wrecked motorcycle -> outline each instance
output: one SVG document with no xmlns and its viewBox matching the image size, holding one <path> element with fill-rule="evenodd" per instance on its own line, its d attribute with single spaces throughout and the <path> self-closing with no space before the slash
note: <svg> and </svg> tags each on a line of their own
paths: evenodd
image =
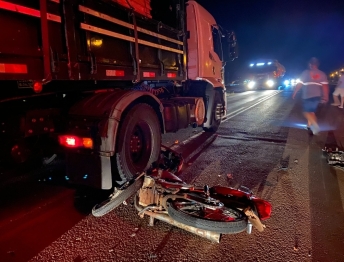
<svg viewBox="0 0 344 262">
<path fill-rule="evenodd" d="M 250 234 L 253 226 L 261 233 L 265 227 L 261 221 L 269 218 L 271 213 L 271 204 L 264 200 L 254 197 L 251 191 L 244 187 L 237 189 L 229 187 L 217 186 L 211 187 L 207 186 L 201 187 L 197 187 L 187 184 L 170 172 L 163 170 L 159 170 L 149 175 L 145 175 L 142 186 L 134 198 L 135 206 L 141 217 L 146 214 L 152 218 L 156 218 L 212 240 L 219 238 L 221 234 L 232 234 L 239 233 L 245 230 Z"/>
<path fill-rule="evenodd" d="M 237 189 L 231 187 L 217 186 L 210 187 L 206 185 L 203 187 L 198 187 L 186 183 L 170 171 L 172 166 L 172 170 L 180 169 L 180 162 L 177 161 L 167 166 L 165 164 L 166 169 L 156 168 L 152 171 L 148 173 L 143 173 L 136 178 L 124 188 L 115 190 L 114 194 L 106 201 L 101 204 L 94 207 L 92 211 L 94 216 L 101 216 L 112 210 L 136 192 L 134 199 L 134 205 L 139 212 L 140 218 L 147 214 L 150 218 L 150 225 L 154 225 L 154 218 L 168 223 L 215 242 L 219 242 L 222 234 L 232 234 L 239 233 L 246 230 L 250 234 L 253 226 L 261 233 L 265 227 L 261 221 L 268 219 L 271 214 L 271 205 L 268 201 L 255 197 L 251 191 L 247 188 L 242 186 Z"/>
</svg>

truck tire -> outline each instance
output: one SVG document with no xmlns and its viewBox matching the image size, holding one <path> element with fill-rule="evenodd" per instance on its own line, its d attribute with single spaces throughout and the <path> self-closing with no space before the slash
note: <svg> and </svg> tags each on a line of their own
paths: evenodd
<svg viewBox="0 0 344 262">
<path fill-rule="evenodd" d="M 222 107 L 222 103 L 221 98 L 219 92 L 216 91 L 215 94 L 214 98 L 214 102 L 212 110 L 212 123 L 210 127 L 203 127 L 203 130 L 207 132 L 216 132 L 218 129 L 220 125 L 221 121 L 221 117 L 218 116 L 216 112 L 218 106 L 220 103 Z"/>
<path fill-rule="evenodd" d="M 153 162 L 157 161 L 160 153 L 161 137 L 160 123 L 157 115 L 153 108 L 147 104 L 140 103 L 132 107 L 125 115 L 118 131 L 118 135 L 116 145 L 116 151 L 112 163 L 116 165 L 117 173 L 115 179 L 118 185 L 121 185 L 125 182 L 130 180 L 142 172 L 150 168 Z"/>
</svg>

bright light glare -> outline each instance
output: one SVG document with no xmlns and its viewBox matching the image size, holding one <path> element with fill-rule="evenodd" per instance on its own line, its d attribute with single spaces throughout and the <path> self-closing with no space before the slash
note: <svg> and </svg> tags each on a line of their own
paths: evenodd
<svg viewBox="0 0 344 262">
<path fill-rule="evenodd" d="M 255 64 L 250 64 L 250 67 L 253 67 L 254 65 Z"/>
<path fill-rule="evenodd" d="M 272 63 L 273 62 L 268 62 L 268 65 L 271 65 Z"/>
<path fill-rule="evenodd" d="M 76 145 L 76 141 L 75 138 L 71 137 L 67 137 L 66 140 L 67 145 L 74 146 Z"/>
<path fill-rule="evenodd" d="M 274 81 L 272 80 L 268 80 L 266 83 L 266 84 L 268 87 L 272 87 L 274 85 Z"/>
<path fill-rule="evenodd" d="M 262 66 L 266 63 L 259 63 L 255 64 L 258 66 Z"/>
<path fill-rule="evenodd" d="M 296 79 L 296 83 L 299 83 L 300 81 L 300 79 Z"/>
<path fill-rule="evenodd" d="M 289 80 L 285 80 L 284 83 L 284 85 L 288 86 L 290 84 Z"/>
<path fill-rule="evenodd" d="M 248 84 L 248 88 L 253 88 L 254 87 L 256 83 L 254 81 L 250 81 Z"/>
</svg>

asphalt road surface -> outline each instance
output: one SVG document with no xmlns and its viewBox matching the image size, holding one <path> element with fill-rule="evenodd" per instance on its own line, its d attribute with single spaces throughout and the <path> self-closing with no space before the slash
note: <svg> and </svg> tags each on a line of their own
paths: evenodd
<svg viewBox="0 0 344 262">
<path fill-rule="evenodd" d="M 50 170 L 35 171 L 29 176 L 21 175 L 16 183 L 2 185 L 0 193 L 2 201 L 0 212 L 0 261 L 262 261 L 344 261 L 344 171 L 328 165 L 322 151 L 323 146 L 338 146 L 340 139 L 334 135 L 343 121 L 343 111 L 328 105 L 320 107 L 318 114 L 321 130 L 319 136 L 312 136 L 304 128 L 304 120 L 301 113 L 300 100 L 291 100 L 291 92 L 271 90 L 228 94 L 228 111 L 218 132 L 214 135 L 205 133 L 199 128 L 180 131 L 175 134 L 164 135 L 162 143 L 182 153 L 186 162 L 179 176 L 187 182 L 199 185 L 220 185 L 236 187 L 242 185 L 250 188 L 258 196 L 271 202 L 273 207 L 272 216 L 266 223 L 266 230 L 261 233 L 254 229 L 250 236 L 245 232 L 234 235 L 223 235 L 219 243 L 214 243 L 193 234 L 159 221 L 152 227 L 148 225 L 148 217 L 140 218 L 130 199 L 114 211 L 100 218 L 89 215 L 90 209 L 98 198 L 103 197 L 97 192 L 88 192 L 70 187 L 64 179 L 63 169 L 59 166 Z"/>
</svg>

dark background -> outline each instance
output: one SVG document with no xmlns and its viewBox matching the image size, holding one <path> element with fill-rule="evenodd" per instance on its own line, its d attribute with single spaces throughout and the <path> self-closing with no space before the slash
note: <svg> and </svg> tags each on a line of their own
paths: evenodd
<svg viewBox="0 0 344 262">
<path fill-rule="evenodd" d="M 232 62 L 228 62 L 226 66 L 226 82 L 239 78 L 243 67 L 248 65 L 250 61 L 262 58 L 276 59 L 286 67 L 286 76 L 297 77 L 307 66 L 308 60 L 314 56 L 320 60 L 320 69 L 327 74 L 344 66 L 344 0 L 253 0 L 196 0 L 211 13 L 219 24 L 226 29 L 235 31 L 238 39 L 239 47 L 239 58 Z"/>
</svg>

